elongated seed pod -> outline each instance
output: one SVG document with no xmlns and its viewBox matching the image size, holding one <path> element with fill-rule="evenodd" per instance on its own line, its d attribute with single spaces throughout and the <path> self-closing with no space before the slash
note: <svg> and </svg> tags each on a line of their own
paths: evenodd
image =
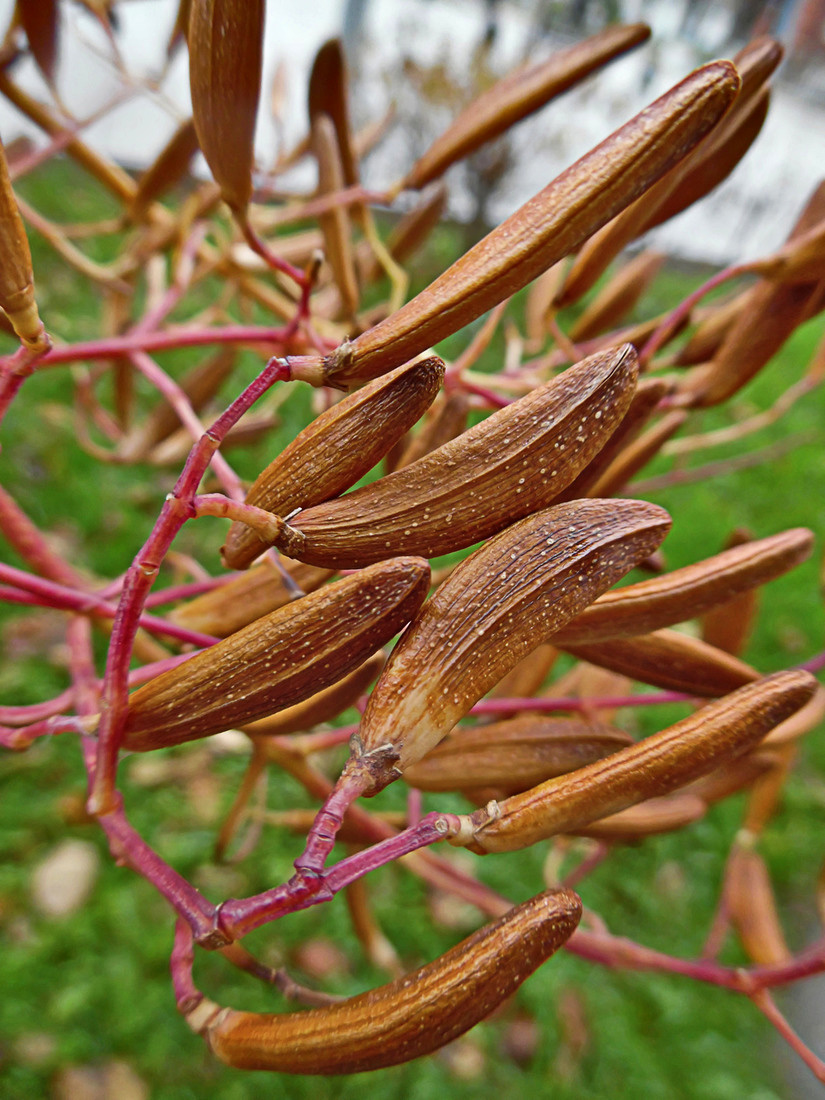
<svg viewBox="0 0 825 1100">
<path fill-rule="evenodd" d="M 719 604 L 701 616 L 701 635 L 704 641 L 737 656 L 742 653 L 752 632 L 758 608 L 759 595 L 757 590 L 749 589 Z M 746 544 L 752 540 L 751 534 L 743 529 L 735 529 L 727 541 L 728 547 Z"/>
<path fill-rule="evenodd" d="M 707 811 L 707 803 L 698 795 L 689 791 L 677 791 L 672 794 L 646 800 L 571 831 L 575 835 L 581 835 L 612 842 L 632 842 L 648 836 L 674 831 L 685 827 L 702 818 Z"/>
<path fill-rule="evenodd" d="M 558 645 L 585 644 L 635 634 L 648 633 L 692 618 L 731 598 L 780 576 L 807 558 L 813 548 L 813 534 L 807 529 L 795 528 L 770 537 L 733 547 L 702 561 L 655 578 L 608 593 L 563 628 L 554 640 Z"/>
<path fill-rule="evenodd" d="M 333 123 L 341 164 L 344 184 L 348 186 L 359 183 L 358 164 L 349 119 L 348 94 L 346 63 L 340 39 L 330 39 L 320 47 L 315 57 L 310 75 L 308 93 L 308 107 L 311 123 L 321 114 L 327 115 Z"/>
<path fill-rule="evenodd" d="M 614 258 L 637 237 L 668 218 L 674 216 L 701 198 L 727 177 L 748 149 L 758 134 L 767 112 L 767 94 L 754 104 L 754 97 L 781 60 L 782 48 L 778 42 L 764 38 L 756 49 L 742 50 L 734 61 L 742 82 L 738 96 L 729 113 L 718 127 L 684 159 L 655 184 L 642 199 L 638 199 L 592 237 L 584 246 L 571 268 L 556 302 L 560 307 L 578 300 L 592 286 Z"/>
<path fill-rule="evenodd" d="M 684 692 L 702 697 L 718 697 L 759 678 L 758 672 L 737 658 L 698 639 L 672 630 L 660 630 L 649 634 L 626 637 L 582 645 L 564 646 L 565 650 L 578 658 L 645 683 L 668 690 Z"/>
<path fill-rule="evenodd" d="M 673 361 L 676 366 L 691 366 L 712 359 L 729 330 L 735 322 L 750 296 L 750 287 L 732 297 L 697 312 L 697 326 L 695 331 L 681 348 L 675 353 Z"/>
<path fill-rule="evenodd" d="M 40 318 L 34 294 L 34 283 L 30 250 L 24 226 L 12 188 L 4 149 L 0 143 L 0 304 L 21 342 L 31 348 L 44 350 L 47 346 L 44 328 Z"/>
<path fill-rule="evenodd" d="M 444 376 L 444 362 L 436 356 L 403 366 L 340 401 L 305 428 L 257 478 L 247 494 L 246 503 L 285 516 L 297 507 L 306 508 L 335 496 L 350 486 L 373 467 L 420 417 L 436 396 Z M 230 568 L 245 568 L 267 548 L 267 544 L 244 524 L 233 522 L 221 552 L 224 564 Z"/>
<path fill-rule="evenodd" d="M 416 462 L 344 496 L 298 514 L 284 529 L 276 545 L 291 557 L 317 565 L 341 568 L 379 560 L 389 554 L 413 552 L 429 557 L 463 548 L 502 529 L 509 523 L 549 504 L 592 458 L 619 423 L 631 399 L 637 372 L 635 352 L 629 345 L 586 360 L 498 412 Z"/>
<path fill-rule="evenodd" d="M 628 444 L 601 473 L 590 488 L 590 496 L 609 496 L 616 492 L 623 491 L 632 477 L 647 465 L 660 451 L 664 445 L 683 425 L 688 415 L 680 410 L 674 410 L 664 416 L 643 434 Z"/>
<path fill-rule="evenodd" d="M 257 619 L 294 600 L 295 596 L 313 591 L 332 577 L 332 571 L 320 569 L 284 559 L 280 564 L 293 582 L 288 583 L 277 565 L 266 557 L 262 562 L 245 573 L 231 578 L 224 584 L 173 609 L 167 616 L 172 621 L 191 630 L 222 637 L 226 637 Z"/>
<path fill-rule="evenodd" d="M 59 14 L 57 0 L 17 0 L 17 12 L 26 35 L 31 53 L 38 67 L 48 83 L 53 87 L 58 53 L 59 25 Z"/>
<path fill-rule="evenodd" d="M 548 676 L 559 655 L 559 649 L 546 643 L 538 646 L 523 658 L 499 680 L 489 694 L 492 698 L 513 697 L 519 698 L 530 697 L 538 693 Z"/>
<path fill-rule="evenodd" d="M 341 296 L 341 304 L 346 315 L 351 318 L 356 314 L 359 302 L 359 291 L 356 274 L 349 211 L 338 204 L 331 210 L 320 215 L 318 219 L 324 237 L 326 258 L 331 268 L 336 285 Z M 323 113 L 315 116 L 312 121 L 312 143 L 318 166 L 318 194 L 323 195 L 343 190 L 345 180 L 334 125 L 329 116 Z"/>
<path fill-rule="evenodd" d="M 244 213 L 251 196 L 255 125 L 261 82 L 263 35 L 265 8 L 264 0 L 191 0 L 188 35 L 190 84 L 194 122 L 200 147 L 224 199 L 233 210 Z"/>
<path fill-rule="evenodd" d="M 660 544 L 671 524 L 667 513 L 652 504 L 635 501 L 576 501 L 556 506 L 513 525 L 464 560 L 442 584 L 396 646 L 370 698 L 348 768 L 369 774 L 373 794 L 433 748 L 481 696 L 525 655 L 598 594 L 608 588 Z"/>
<path fill-rule="evenodd" d="M 432 963 L 389 984 L 335 1005 L 288 1014 L 258 1014 L 222 1008 L 205 999 L 187 1013 L 187 1021 L 193 1030 L 203 1035 L 218 1058 L 235 1067 L 298 1074 L 348 1074 L 402 1063 L 436 1050 L 478 1024 L 569 938 L 580 920 L 581 902 L 570 890 L 548 891 L 510 910 L 503 917 L 473 934 Z"/>
<path fill-rule="evenodd" d="M 179 184 L 187 172 L 192 159 L 199 148 L 194 120 L 190 118 L 183 122 L 177 129 L 153 162 L 140 177 L 137 188 L 130 207 L 130 216 L 136 220 L 141 220 L 153 202 L 171 188 Z"/>
<path fill-rule="evenodd" d="M 469 730 L 457 730 L 417 763 L 405 770 L 404 780 L 411 786 L 430 791 L 456 791 L 481 786 L 494 786 L 506 794 L 517 793 L 556 775 L 560 775 L 597 760 L 632 743 L 633 739 L 624 732 L 604 724 L 578 719 L 531 715 L 522 716 Z"/>
<path fill-rule="evenodd" d="M 732 850 L 726 869 L 725 896 L 731 920 L 750 959 L 759 966 L 780 965 L 789 961 L 792 955 L 787 945 L 777 911 L 773 888 L 764 860 L 755 848 L 738 843 Z"/>
<path fill-rule="evenodd" d="M 402 216 L 391 232 L 386 243 L 389 254 L 398 263 L 402 263 L 424 244 L 443 217 L 447 200 L 447 187 L 442 183 L 438 183 L 424 193 L 418 204 L 406 214 Z M 363 268 L 363 282 L 372 282 L 384 275 L 384 270 L 371 249 L 365 253 Z"/>
<path fill-rule="evenodd" d="M 401 187 L 419 189 L 440 176 L 452 165 L 542 107 L 552 99 L 568 90 L 597 69 L 647 40 L 651 29 L 643 23 L 623 26 L 615 25 L 592 37 L 556 53 L 545 61 L 517 69 L 500 80 L 474 100 L 419 159 L 405 177 Z"/>
<path fill-rule="evenodd" d="M 247 723 L 298 702 L 348 674 L 410 621 L 428 592 L 429 568 L 424 560 L 399 557 L 332 583 L 257 621 L 141 687 L 130 696 L 124 739 L 125 748 L 141 751 L 179 743 Z"/>
<path fill-rule="evenodd" d="M 647 799 L 669 793 L 746 751 L 778 724 L 806 704 L 818 685 L 808 672 L 789 671 L 772 675 L 737 690 L 663 731 L 569 775 L 550 780 L 525 793 L 514 796 L 465 818 L 461 832 L 450 841 L 482 853 L 515 850 L 560 833 L 575 832 L 597 819 Z"/>
<path fill-rule="evenodd" d="M 340 347 L 323 361 L 291 362 L 294 375 L 316 384 L 323 381 L 343 386 L 381 374 L 448 336 L 527 284 L 561 258 L 578 248 L 592 233 L 640 195 L 692 149 L 716 125 L 738 92 L 739 78 L 729 62 L 714 62 L 692 74 L 577 162 L 486 237 L 416 297 L 377 326 Z"/>
<path fill-rule="evenodd" d="M 470 411 L 470 396 L 464 392 L 445 393 L 442 400 L 434 403 L 420 429 L 407 443 L 400 455 L 393 469 L 402 468 L 409 465 L 457 437 L 466 430 Z"/>
</svg>

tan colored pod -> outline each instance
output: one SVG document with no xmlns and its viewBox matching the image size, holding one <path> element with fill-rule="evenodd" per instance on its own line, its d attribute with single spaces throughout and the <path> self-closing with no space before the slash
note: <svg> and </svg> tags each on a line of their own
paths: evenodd
<svg viewBox="0 0 825 1100">
<path fill-rule="evenodd" d="M 404 780 L 408 785 L 430 791 L 457 791 L 482 786 L 494 786 L 505 794 L 518 793 L 554 776 L 563 774 L 599 759 L 633 742 L 629 735 L 610 726 L 574 718 L 563 718 L 530 714 L 469 729 L 457 729 L 417 763 L 404 770 Z"/>
<path fill-rule="evenodd" d="M 758 608 L 759 595 L 757 589 L 749 589 L 715 606 L 701 616 L 701 635 L 704 641 L 737 656 L 743 652 L 752 632 Z M 727 541 L 728 547 L 746 544 L 752 540 L 752 536 L 743 529 L 736 529 Z"/>
<path fill-rule="evenodd" d="M 341 303 L 344 313 L 353 319 L 358 308 L 360 295 L 356 273 L 349 211 L 340 204 L 319 215 L 318 220 L 324 237 L 325 253 L 341 298 Z M 313 149 L 318 166 L 318 195 L 324 195 L 340 191 L 344 188 L 345 180 L 334 124 L 328 114 L 320 113 L 313 117 L 311 135 Z"/>
<path fill-rule="evenodd" d="M 283 516 L 300 507 L 306 509 L 341 493 L 371 469 L 420 417 L 436 397 L 444 376 L 444 361 L 434 356 L 418 362 L 402 366 L 343 399 L 315 419 L 258 476 L 247 494 L 246 503 Z M 232 523 L 221 553 L 227 568 L 244 569 L 268 547 L 246 524 Z"/>
<path fill-rule="evenodd" d="M 130 696 L 123 745 L 130 750 L 145 751 L 202 737 L 252 721 L 296 703 L 345 676 L 408 623 L 427 594 L 430 570 L 424 560 L 413 558 L 392 559 L 334 582 L 255 622 L 139 688 Z"/>
<path fill-rule="evenodd" d="M 521 849 L 557 834 L 576 832 L 598 819 L 653 797 L 665 795 L 742 754 L 808 701 L 818 685 L 814 678 L 804 671 L 788 671 L 775 674 L 741 688 L 670 727 L 579 771 L 548 781 L 531 790 L 485 808 L 462 819 L 462 829 L 450 841 L 482 853 Z"/>
<path fill-rule="evenodd" d="M 733 547 L 702 561 L 654 578 L 606 594 L 574 620 L 567 624 L 554 640 L 558 645 L 588 644 L 608 639 L 651 632 L 693 618 L 734 597 L 780 576 L 806 559 L 813 548 L 813 534 L 806 528 L 795 528 L 772 536 Z"/>
<path fill-rule="evenodd" d="M 685 827 L 702 818 L 707 811 L 707 803 L 692 791 L 678 791 L 669 795 L 649 799 L 593 822 L 575 831 L 574 835 L 581 835 L 614 843 L 635 841 L 645 837 L 674 831 Z"/>
<path fill-rule="evenodd" d="M 688 414 L 680 410 L 674 410 L 664 416 L 641 436 L 627 444 L 624 448 L 602 472 L 590 488 L 590 496 L 608 496 L 625 490 L 630 480 L 656 456 L 664 445 L 683 426 Z"/>
<path fill-rule="evenodd" d="M 0 259 L 0 305 L 10 321 L 15 333 L 23 344 L 35 350 L 46 350 L 47 340 L 35 299 L 31 256 L 27 237 L 11 184 L 4 149 L 0 143 Z"/>
<path fill-rule="evenodd" d="M 397 553 L 414 553 L 430 557 L 467 547 L 528 514 L 549 504 L 593 457 L 619 423 L 632 397 L 637 371 L 635 352 L 629 345 L 589 358 L 499 411 L 416 462 L 351 493 L 302 512 L 285 524 L 276 545 L 291 557 L 317 565 L 339 568 L 355 567 Z"/>
<path fill-rule="evenodd" d="M 737 658 L 698 639 L 676 631 L 666 629 L 643 635 L 637 635 L 587 644 L 564 646 L 565 650 L 580 659 L 646 684 L 703 697 L 718 697 L 759 678 L 758 672 Z"/>
<path fill-rule="evenodd" d="M 450 166 L 521 121 L 610 61 L 650 38 L 650 27 L 640 23 L 625 26 L 613 25 L 594 36 L 558 52 L 541 62 L 516 69 L 474 99 L 408 172 L 400 186 L 404 188 L 419 189 L 441 176 Z"/>
<path fill-rule="evenodd" d="M 346 64 L 341 41 L 336 38 L 324 42 L 316 54 L 310 75 L 308 91 L 308 108 L 311 124 L 322 114 L 328 116 L 333 124 L 341 164 L 343 184 L 350 186 L 359 183 L 358 163 L 349 118 L 348 91 Z"/>
<path fill-rule="evenodd" d="M 524 656 L 656 548 L 669 530 L 670 518 L 665 511 L 644 501 L 573 501 L 542 511 L 506 529 L 460 564 L 433 595 L 396 646 L 368 702 L 348 769 L 368 776 L 368 793 L 375 793 L 432 749 L 491 687 Z"/>
<path fill-rule="evenodd" d="M 59 30 L 59 8 L 57 0 L 16 0 L 16 13 L 24 30 L 32 57 L 49 85 L 53 88 L 58 54 Z"/>
<path fill-rule="evenodd" d="M 323 360 L 290 360 L 294 375 L 316 385 L 324 382 L 342 386 L 377 376 L 432 346 L 507 298 L 572 251 L 673 167 L 715 126 L 737 94 L 740 79 L 730 62 L 714 62 L 694 72 L 568 169 L 474 247 L 415 298 L 378 325 L 340 347 Z"/>
<path fill-rule="evenodd" d="M 190 85 L 194 123 L 200 148 L 227 204 L 235 211 L 244 213 L 251 197 L 255 126 L 261 82 L 265 0 L 191 0 L 188 33 Z"/>
<path fill-rule="evenodd" d="M 749 844 L 739 843 L 732 849 L 727 866 L 725 884 L 725 897 L 730 918 L 750 959 L 759 966 L 778 966 L 786 963 L 793 957 L 785 939 L 777 911 L 774 893 L 766 865 L 758 851 Z"/>
<path fill-rule="evenodd" d="M 297 1074 L 348 1074 L 399 1064 L 435 1051 L 476 1025 L 517 990 L 523 981 L 570 937 L 580 920 L 582 903 L 570 890 L 548 891 L 515 907 L 456 946 L 435 961 L 384 986 L 335 1005 L 287 1014 L 258 1014 L 222 1008 L 205 998 L 186 1013 L 191 1029 L 204 1036 L 217 1057 L 234 1067 Z"/>
</svg>

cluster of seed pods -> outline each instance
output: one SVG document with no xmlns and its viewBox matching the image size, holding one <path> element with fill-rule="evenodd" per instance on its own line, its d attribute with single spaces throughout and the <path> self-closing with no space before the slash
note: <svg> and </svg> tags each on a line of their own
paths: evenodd
<svg viewBox="0 0 825 1100">
<path fill-rule="evenodd" d="M 825 306 L 825 190 L 817 190 L 777 254 L 714 278 L 706 289 L 749 272 L 750 286 L 707 307 L 700 292 L 665 316 L 630 325 L 624 320 L 662 266 L 651 252 L 624 263 L 564 333 L 556 311 L 582 300 L 629 243 L 702 197 L 730 173 L 760 132 L 781 47 L 767 38 L 695 71 L 590 151 L 405 304 L 403 263 L 439 223 L 446 169 L 649 36 L 645 26 L 616 27 L 509 75 L 476 99 L 404 176 L 378 197 L 361 187 L 341 43 L 323 45 L 310 74 L 308 136 L 253 187 L 254 133 L 260 90 L 264 0 L 192 0 L 181 4 L 169 49 L 189 48 L 193 115 L 138 181 L 100 158 L 58 116 L 14 83 L 11 63 L 28 49 L 52 86 L 57 78 L 58 6 L 20 0 L 0 66 L 0 90 L 120 200 L 130 235 L 119 260 L 104 271 L 52 226 L 50 239 L 63 258 L 102 286 L 111 327 L 98 342 L 53 347 L 38 313 L 28 245 L 5 157 L 0 162 L 0 307 L 22 347 L 2 362 L 0 412 L 6 413 L 31 373 L 89 359 L 114 380 L 113 410 L 104 414 L 93 384 L 78 413 L 109 436 L 95 451 L 113 463 L 185 464 L 145 544 L 117 583 L 95 587 L 54 554 L 11 491 L 0 493 L 0 529 L 27 568 L 1 567 L 6 589 L 71 614 L 70 644 L 90 655 L 88 625 L 110 632 L 106 666 L 98 680 L 91 659 L 75 661 L 71 691 L 39 708 L 7 708 L 2 743 L 21 751 L 43 734 L 78 734 L 89 774 L 89 805 L 117 858 L 151 880 L 178 916 L 172 974 L 180 1011 L 220 1058 L 234 1066 L 292 1073 L 352 1073 L 406 1061 L 437 1049 L 488 1015 L 562 944 L 619 965 L 629 950 L 577 929 L 582 903 L 570 889 L 549 889 L 514 907 L 468 876 L 451 884 L 496 920 L 421 970 L 345 1002 L 267 1016 L 220 1007 L 192 984 L 193 946 L 222 949 L 230 961 L 255 971 L 237 942 L 246 932 L 332 895 L 400 855 L 414 873 L 450 881 L 449 867 L 424 848 L 444 841 L 483 855 L 579 834 L 612 844 L 690 825 L 717 799 L 748 789 L 745 830 L 728 867 L 727 909 L 754 961 L 794 967 L 778 931 L 770 886 L 753 842 L 770 815 L 795 741 L 823 716 L 823 693 L 807 670 L 762 674 L 741 659 L 757 590 L 810 555 L 813 535 L 801 528 L 743 541 L 682 569 L 654 572 L 672 518 L 654 503 L 625 497 L 628 484 L 697 410 L 728 400 L 764 366 L 798 325 Z M 290 771 L 323 806 L 309 813 L 294 878 L 259 895 L 212 906 L 130 827 L 115 782 L 120 753 L 158 750 L 240 728 L 253 746 L 248 772 L 218 843 L 231 843 L 258 777 L 272 764 Z M 693 715 L 638 742 L 611 721 L 549 703 L 561 694 L 581 698 L 594 667 L 621 686 L 632 680 L 696 701 Z M 326 394 L 326 406 L 244 489 L 224 456 L 230 446 L 267 433 L 273 414 L 252 409 L 261 396 L 303 382 Z M 205 515 L 230 520 L 219 556 L 195 597 L 182 590 L 163 618 L 148 612 L 149 592 L 182 525 Z M 473 808 L 462 814 L 434 811 L 397 829 L 356 802 L 398 781 L 414 792 L 460 792 Z M 199 281 L 218 271 L 236 305 L 265 307 L 281 326 L 244 325 L 217 311 L 173 327 L 167 315 Z M 525 288 L 523 358 L 496 374 L 471 369 L 511 295 Z M 272 358 L 206 430 L 201 420 L 236 377 L 234 347 L 265 347 Z M 356 703 L 363 712 L 340 775 L 330 780 L 312 754 L 341 740 L 329 725 Z M 300 156 L 318 162 L 318 194 L 280 202 L 274 180 Z M 156 350 L 212 343 L 219 349 L 175 380 L 156 363 Z M 140 288 L 154 258 L 175 255 L 178 275 L 142 316 Z M 418 190 L 422 197 L 385 241 L 376 231 L 372 206 Z M 446 364 L 432 346 L 488 313 L 490 317 L 462 357 Z M 214 179 L 195 184 L 178 211 L 164 204 L 200 149 Z M 160 391 L 156 405 L 139 416 L 134 379 L 140 373 Z M 365 286 L 392 285 L 384 306 L 363 308 Z M 327 858 L 344 836 L 357 851 L 330 867 Z M 799 388 L 806 393 L 825 371 L 821 352 Z M 562 681 L 550 682 L 560 653 L 577 659 Z M 711 967 L 704 977 L 753 993 L 739 980 Z M 113 5 L 89 5 L 110 34 Z M 496 721 L 484 722 L 483 699 L 499 703 Z M 613 588 L 635 568 L 655 575 Z M 208 470 L 222 491 L 199 492 Z M 383 476 L 352 488 L 383 460 Z M 673 628 L 698 619 L 701 637 Z M 431 560 L 471 549 L 456 565 Z"/>
</svg>

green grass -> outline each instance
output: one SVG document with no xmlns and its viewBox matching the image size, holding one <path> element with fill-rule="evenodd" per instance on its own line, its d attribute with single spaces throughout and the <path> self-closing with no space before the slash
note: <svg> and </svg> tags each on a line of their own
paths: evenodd
<svg viewBox="0 0 825 1100">
<path fill-rule="evenodd" d="M 46 1096 L 60 1067 L 126 1059 L 145 1082 L 153 1099 L 289 1097 L 485 1098 L 505 1089 L 564 1100 L 647 1097 L 651 1100 L 778 1100 L 791 1096 L 776 1077 L 776 1047 L 769 1029 L 749 1003 L 718 990 L 673 977 L 607 971 L 562 954 L 531 978 L 517 997 L 517 1009 L 536 1018 L 541 1034 L 534 1058 L 522 1066 L 502 1048 L 502 1034 L 517 1010 L 512 1004 L 497 1023 L 483 1023 L 463 1045 L 484 1057 L 459 1063 L 436 1056 L 399 1068 L 341 1079 L 302 1079 L 230 1070 L 218 1065 L 176 1014 L 167 970 L 173 924 L 165 905 L 145 882 L 111 862 L 99 830 L 76 819 L 85 781 L 75 742 L 64 736 L 0 760 L 0 928 L 5 941 L 0 979 L 0 1091 L 9 1098 Z M 786 667 L 822 649 L 823 621 L 817 574 L 824 532 L 823 395 L 816 393 L 751 442 L 756 447 L 796 438 L 801 444 L 774 461 L 701 484 L 672 488 L 655 496 L 675 517 L 664 551 L 673 567 L 716 553 L 733 527 L 746 525 L 759 537 L 799 524 L 816 530 L 815 558 L 765 591 L 759 623 L 746 657 L 765 671 Z M 1 433 L 0 481 L 60 544 L 73 563 L 105 577 L 123 571 L 149 530 L 176 472 L 100 465 L 77 447 L 70 413 L 70 371 L 56 368 L 28 380 Z M 741 819 L 742 798 L 737 796 L 686 831 L 618 849 L 581 887 L 583 899 L 615 931 L 676 955 L 698 953 L 709 925 L 729 846 Z M 255 854 L 243 867 L 215 868 L 208 864 L 216 825 L 231 799 L 244 764 L 231 758 L 210 769 L 220 781 L 183 779 L 154 788 L 135 781 L 131 760 L 121 769 L 130 819 L 160 852 L 215 900 L 259 891 L 287 876 L 301 843 L 270 828 Z M 821 822 L 825 796 L 825 747 L 819 734 L 808 737 L 780 812 L 768 830 L 763 849 L 775 878 L 790 941 L 800 948 L 815 921 L 814 885 L 822 855 Z M 304 938 L 326 937 L 338 943 L 349 962 L 325 983 L 333 992 L 354 993 L 386 980 L 364 966 L 340 896 L 330 905 L 289 918 L 250 937 L 250 947 L 271 961 L 284 959 L 297 979 L 311 981 L 295 961 L 295 950 Z M 422 885 L 398 868 L 388 868 L 367 881 L 378 919 L 410 969 L 438 955 L 465 933 L 433 923 Z M 0 703 L 35 702 L 66 686 L 49 614 L 33 618 L 5 609 Z M 30 905 L 30 872 L 66 836 L 92 841 L 99 850 L 102 868 L 87 906 L 63 920 L 43 918 Z M 823 328 L 821 319 L 801 328 L 773 364 L 725 410 L 704 414 L 691 429 L 714 427 L 768 406 L 801 373 Z M 62 336 L 92 336 L 97 297 L 82 293 L 43 244 L 33 240 L 43 313 Z M 197 981 L 211 997 L 238 1008 L 281 1010 L 282 999 L 211 955 L 198 959 Z M 26 187 L 33 201 L 58 219 L 74 208 L 102 214 L 77 172 L 60 163 Z M 543 849 L 476 861 L 480 878 L 518 900 L 541 889 Z M 272 441 L 232 458 L 243 476 L 253 476 L 268 454 L 278 450 L 309 413 L 304 389 L 285 407 L 284 424 Z M 181 542 L 215 565 L 223 524 L 193 524 Z M 584 1027 L 580 1045 L 572 1044 L 558 1007 L 568 1001 L 577 990 Z M 272 782 L 269 806 L 303 805 L 304 798 L 292 781 Z M 697 281 L 675 270 L 667 275 L 674 301 Z M 389 789 L 375 806 L 398 806 L 403 792 Z M 191 747 L 166 754 L 173 761 L 190 759 L 201 750 Z M 33 1034 L 49 1037 L 39 1056 L 30 1053 Z M 176 357 L 175 371 L 199 359 L 196 351 Z M 745 961 L 733 943 L 723 956 L 730 963 Z M 256 360 L 248 355 L 239 372 L 250 377 Z M 657 710 L 645 722 L 664 724 L 670 716 Z"/>
</svg>

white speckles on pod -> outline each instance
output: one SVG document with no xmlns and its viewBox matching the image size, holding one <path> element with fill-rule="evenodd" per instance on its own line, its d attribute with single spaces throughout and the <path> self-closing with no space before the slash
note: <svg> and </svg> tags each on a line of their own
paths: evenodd
<svg viewBox="0 0 825 1100">
<path fill-rule="evenodd" d="M 433 748 L 480 697 L 525 655 L 556 631 L 659 546 L 671 523 L 665 510 L 644 502 L 624 500 L 582 500 L 561 504 L 516 523 L 481 547 L 456 568 L 419 613 L 397 645 L 372 694 L 361 725 L 357 754 L 348 767 L 369 770 L 373 794 Z"/>
<path fill-rule="evenodd" d="M 602 448 L 623 418 L 634 393 L 638 370 L 635 352 L 629 344 L 591 356 L 414 463 L 351 493 L 301 511 L 284 531 L 277 545 L 289 556 L 307 563 L 342 569 L 364 565 L 393 553 L 413 553 L 430 557 L 467 547 L 553 501 Z M 602 419 L 589 418 L 583 431 L 582 416 L 594 403 L 604 410 Z M 541 461 L 555 451 L 556 459 L 552 468 Z"/>
</svg>

